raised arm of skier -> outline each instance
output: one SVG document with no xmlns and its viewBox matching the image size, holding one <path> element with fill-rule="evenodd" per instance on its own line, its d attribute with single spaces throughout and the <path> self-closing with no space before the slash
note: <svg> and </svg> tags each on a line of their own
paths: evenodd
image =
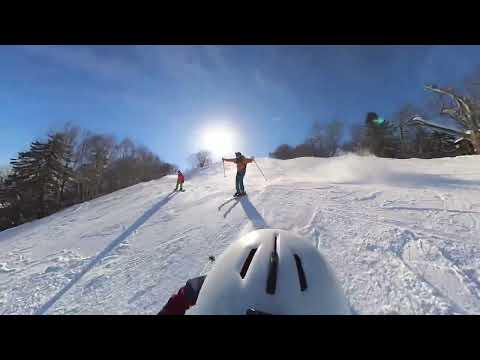
<svg viewBox="0 0 480 360">
<path fill-rule="evenodd" d="M 236 158 L 230 158 L 232 159 L 226 158 L 222 158 L 222 160 L 228 162 L 237 163 L 238 159 Z M 253 157 L 249 158 L 243 158 L 246 163 L 251 163 L 256 159 Z"/>
</svg>

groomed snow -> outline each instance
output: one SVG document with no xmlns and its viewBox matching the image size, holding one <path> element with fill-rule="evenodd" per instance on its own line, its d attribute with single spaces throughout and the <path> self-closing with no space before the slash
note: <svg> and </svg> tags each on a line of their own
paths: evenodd
<svg viewBox="0 0 480 360">
<path fill-rule="evenodd" d="M 269 181 L 264 180 L 254 164 L 249 166 L 245 182 L 248 196 L 238 201 L 228 201 L 234 191 L 235 168 L 227 164 L 227 178 L 224 178 L 222 164 L 217 164 L 186 179 L 185 193 L 172 193 L 175 183 L 175 176 L 134 186 L 70 208 L 46 218 L 0 233 L 0 314 L 155 314 L 186 280 L 209 270 L 208 255 L 217 256 L 235 239 L 253 229 L 267 227 L 291 230 L 313 242 L 329 261 L 353 307 L 361 314 L 480 314 L 480 157 L 470 156 L 429 160 L 412 159 L 402 160 L 349 155 L 330 159 L 304 158 L 285 161 L 269 159 L 257 159 Z"/>
</svg>

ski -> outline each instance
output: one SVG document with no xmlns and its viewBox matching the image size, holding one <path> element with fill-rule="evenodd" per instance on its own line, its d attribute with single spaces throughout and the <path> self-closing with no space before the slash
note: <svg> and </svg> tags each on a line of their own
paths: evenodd
<svg viewBox="0 0 480 360">
<path fill-rule="evenodd" d="M 219 211 L 226 205 L 231 202 L 239 199 L 237 198 L 239 197 L 230 197 L 232 198 L 227 198 L 218 208 Z"/>
</svg>

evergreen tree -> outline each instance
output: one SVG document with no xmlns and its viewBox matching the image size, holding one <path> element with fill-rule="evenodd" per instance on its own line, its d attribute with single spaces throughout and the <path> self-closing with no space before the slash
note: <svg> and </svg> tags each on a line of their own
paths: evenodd
<svg viewBox="0 0 480 360">
<path fill-rule="evenodd" d="M 37 209 L 36 213 L 37 219 L 54 212 L 59 208 L 67 182 L 72 179 L 72 172 L 70 167 L 72 154 L 72 150 L 61 135 L 50 135 L 48 142 L 44 143 L 37 141 L 32 143 L 29 151 L 20 153 L 17 159 L 12 160 L 11 164 L 13 173 L 15 178 L 15 186 L 25 206 L 29 208 L 30 204 Z"/>
<path fill-rule="evenodd" d="M 21 224 L 25 218 L 24 214 L 20 206 L 20 202 L 21 198 L 15 186 L 16 183 L 14 174 L 9 174 L 7 178 L 2 179 L 0 182 L 0 231 Z"/>
<path fill-rule="evenodd" d="M 161 160 L 146 147 L 138 147 L 128 139 L 117 145 L 112 136 L 87 133 L 83 140 L 77 142 L 80 129 L 67 126 L 65 130 L 49 135 L 47 141 L 33 141 L 29 150 L 18 154 L 17 158 L 11 161 L 12 168 L 9 174 L 0 178 L 0 231 L 39 218 L 49 215 L 72 204 L 88 200 L 137 183 L 157 179 L 173 172 L 174 166 Z"/>
</svg>

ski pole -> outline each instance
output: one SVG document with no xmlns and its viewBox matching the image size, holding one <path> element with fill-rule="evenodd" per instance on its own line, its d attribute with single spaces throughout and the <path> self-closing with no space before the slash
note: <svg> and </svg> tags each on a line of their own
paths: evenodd
<svg viewBox="0 0 480 360">
<path fill-rule="evenodd" d="M 256 161 L 255 159 L 254 162 L 261 173 L 265 180 L 266 182 L 267 180 L 263 172 Z"/>
<path fill-rule="evenodd" d="M 214 263 L 215 261 L 215 256 L 211 255 L 211 257 L 210 255 L 208 261 L 205 265 L 202 270 L 201 269 L 200 275 L 203 275 L 206 271 L 209 265 Z"/>
</svg>

